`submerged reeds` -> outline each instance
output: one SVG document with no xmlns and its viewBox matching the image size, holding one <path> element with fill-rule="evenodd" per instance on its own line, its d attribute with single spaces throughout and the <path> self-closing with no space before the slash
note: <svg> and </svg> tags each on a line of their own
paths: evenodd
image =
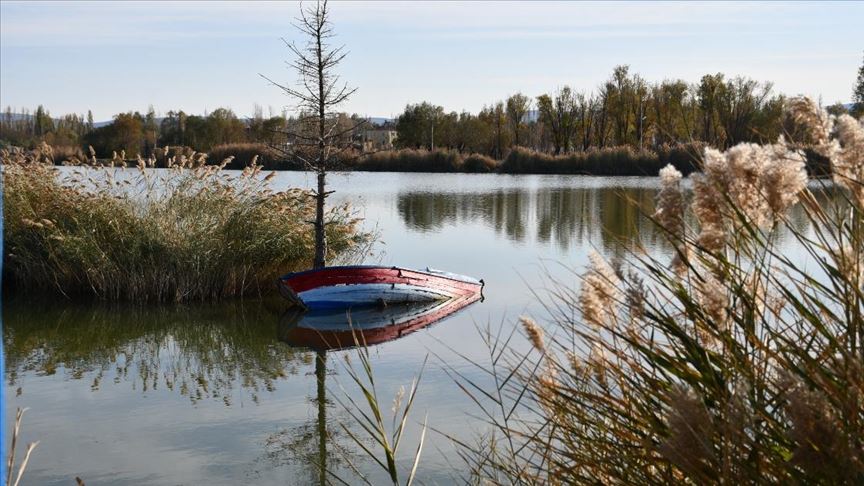
<svg viewBox="0 0 864 486">
<path fill-rule="evenodd" d="M 139 159 L 139 169 L 114 169 L 110 167 L 70 168 L 59 174 L 53 166 L 49 148 L 31 152 L 3 150 L 5 252 L 3 269 L 6 291 L 43 293 L 111 300 L 162 302 L 200 301 L 261 294 L 271 291 L 278 274 L 309 267 L 314 252 L 311 225 L 315 210 L 308 193 L 301 190 L 275 192 L 268 188 L 273 175 L 265 177 L 254 164 L 241 173 L 229 175 L 221 170 L 231 159 L 216 166 L 205 166 L 203 154 L 168 158 L 169 171 L 159 172 L 149 169 L 156 161 Z M 369 235 L 358 231 L 358 223 L 347 206 L 333 208 L 328 217 L 329 250 L 334 257 L 347 254 L 369 240 Z M 116 165 L 125 165 L 124 153 L 115 156 Z"/>
</svg>

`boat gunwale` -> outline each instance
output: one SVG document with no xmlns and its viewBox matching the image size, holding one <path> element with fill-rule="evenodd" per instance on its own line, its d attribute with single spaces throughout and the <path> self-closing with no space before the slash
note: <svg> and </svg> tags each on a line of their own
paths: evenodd
<svg viewBox="0 0 864 486">
<path fill-rule="evenodd" d="M 279 281 L 289 280 L 295 277 L 328 270 L 351 270 L 374 269 L 399 270 L 413 272 L 453 281 L 475 285 L 483 287 L 483 281 L 470 276 L 448 273 L 437 273 L 428 269 L 424 270 L 420 269 L 414 269 L 396 266 L 372 265 L 347 265 L 345 266 L 334 266 L 289 273 L 279 277 Z M 457 278 L 458 275 L 465 278 Z"/>
</svg>

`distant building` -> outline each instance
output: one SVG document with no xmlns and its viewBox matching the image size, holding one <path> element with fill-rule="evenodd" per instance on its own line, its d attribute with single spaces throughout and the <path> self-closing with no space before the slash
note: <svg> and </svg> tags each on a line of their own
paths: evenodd
<svg viewBox="0 0 864 486">
<path fill-rule="evenodd" d="M 383 128 L 373 127 L 363 131 L 363 142 L 364 150 L 388 150 L 393 148 L 397 135 L 397 131 L 390 128 Z"/>
</svg>

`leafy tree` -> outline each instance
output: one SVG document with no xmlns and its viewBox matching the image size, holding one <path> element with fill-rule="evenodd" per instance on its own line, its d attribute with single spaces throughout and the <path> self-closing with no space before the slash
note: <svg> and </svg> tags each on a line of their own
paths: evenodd
<svg viewBox="0 0 864 486">
<path fill-rule="evenodd" d="M 144 139 L 143 118 L 139 113 L 128 112 L 115 115 L 113 122 L 108 125 L 94 129 L 85 138 L 86 143 L 92 146 L 100 157 L 109 157 L 114 150 L 119 153 L 125 151 L 127 157 L 133 157 L 142 151 Z"/>
<path fill-rule="evenodd" d="M 147 157 L 152 156 L 158 139 L 158 130 L 159 128 L 156 122 L 156 115 L 153 107 L 151 104 L 143 121 L 143 139 L 142 156 Z"/>
<path fill-rule="evenodd" d="M 754 80 L 739 76 L 725 83 L 719 97 L 718 109 L 717 113 L 725 135 L 725 148 L 742 142 L 755 141 L 762 139 L 770 139 L 760 132 L 759 127 L 753 123 L 760 118 L 764 111 L 776 106 L 777 102 L 771 98 L 772 83 L 761 84 Z M 783 111 L 778 109 L 777 115 L 778 120 Z"/>
<path fill-rule="evenodd" d="M 633 94 L 633 84 L 629 76 L 629 65 L 619 65 L 614 68 L 612 76 L 607 83 L 610 99 L 611 116 L 614 121 L 615 137 L 615 143 L 622 145 L 628 143 L 628 134 L 630 126 L 630 119 Z"/>
<path fill-rule="evenodd" d="M 718 73 L 710 76 L 710 74 L 703 76 L 697 89 L 697 96 L 701 117 L 701 140 L 715 146 L 720 145 L 721 139 L 718 133 L 718 125 L 717 116 L 720 98 L 724 89 L 724 74 Z"/>
<path fill-rule="evenodd" d="M 862 61 L 862 65 L 859 69 L 855 88 L 853 94 L 853 106 L 852 111 L 853 116 L 858 117 L 864 116 L 864 61 Z"/>
<path fill-rule="evenodd" d="M 444 111 L 443 107 L 434 105 L 425 101 L 421 103 L 412 105 L 407 105 L 404 111 L 397 119 L 397 145 L 404 148 L 427 148 L 431 149 L 433 145 L 433 139 L 436 123 L 444 117 Z"/>
<path fill-rule="evenodd" d="M 54 123 L 48 112 L 44 109 L 42 105 L 38 105 L 34 118 L 34 133 L 37 137 L 48 133 L 54 130 Z"/>
<path fill-rule="evenodd" d="M 570 151 L 570 145 L 576 125 L 575 121 L 577 108 L 577 101 L 570 87 L 566 86 L 554 93 L 554 98 L 547 94 L 542 95 L 537 98 L 539 112 L 544 124 L 549 128 L 555 155 L 561 154 L 562 150 L 566 153 Z"/>
<path fill-rule="evenodd" d="M 514 145 L 520 145 L 520 133 L 523 129 L 525 118 L 531 106 L 531 99 L 520 92 L 509 97 L 506 102 L 506 114 L 509 125 L 513 135 L 513 141 Z"/>
<path fill-rule="evenodd" d="M 653 87 L 651 102 L 655 127 L 654 140 L 656 144 L 666 144 L 687 141 L 691 138 L 692 128 L 692 122 L 687 116 L 689 112 L 687 107 L 689 87 L 685 81 L 681 80 L 670 81 L 665 79 L 662 83 Z"/>
</svg>

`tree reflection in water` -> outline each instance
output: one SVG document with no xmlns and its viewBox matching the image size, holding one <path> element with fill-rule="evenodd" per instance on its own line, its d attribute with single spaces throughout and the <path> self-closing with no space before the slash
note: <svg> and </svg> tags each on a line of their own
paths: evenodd
<svg viewBox="0 0 864 486">
<path fill-rule="evenodd" d="M 279 334 L 280 339 L 292 346 L 316 349 L 316 383 L 317 425 L 314 432 L 307 426 L 277 434 L 268 439 L 269 456 L 278 458 L 281 451 L 289 451 L 291 459 L 306 458 L 308 466 L 314 466 L 318 474 L 316 479 L 319 484 L 327 484 L 330 472 L 343 470 L 348 466 L 357 464 L 358 454 L 347 455 L 351 448 L 343 446 L 339 441 L 346 435 L 340 427 L 330 427 L 329 423 L 351 423 L 344 420 L 327 420 L 329 402 L 326 397 L 327 353 L 360 345 L 371 346 L 401 338 L 411 333 L 437 323 L 481 299 L 483 295 L 477 294 L 442 301 L 384 306 L 370 306 L 353 309 L 333 309 L 307 312 L 289 310 L 280 317 Z M 351 433 L 356 437 L 362 437 L 366 434 Z M 311 447 L 317 443 L 317 451 Z"/>
<path fill-rule="evenodd" d="M 133 389 L 145 392 L 163 387 L 188 397 L 192 403 L 208 398 L 220 400 L 229 406 L 237 388 L 248 393 L 256 403 L 261 393 L 274 390 L 278 379 L 297 374 L 300 368 L 311 364 L 313 356 L 280 344 L 275 337 L 276 315 L 260 303 L 188 306 L 65 305 L 61 307 L 18 301 L 5 304 L 3 337 L 6 360 L 6 380 L 14 386 L 22 373 L 33 372 L 42 375 L 50 375 L 61 371 L 73 379 L 92 378 L 91 389 L 98 390 L 107 376 L 115 383 L 130 382 Z"/>
<path fill-rule="evenodd" d="M 562 187 L 512 188 L 477 193 L 457 192 L 403 192 L 397 195 L 397 207 L 400 217 L 409 230 L 420 232 L 436 232 L 446 226 L 476 222 L 484 224 L 512 241 L 534 241 L 542 243 L 553 243 L 564 252 L 585 243 L 599 246 L 605 253 L 615 256 L 638 244 L 650 248 L 670 249 L 668 242 L 645 215 L 652 215 L 658 189 L 644 179 L 639 186 Z M 807 220 L 801 207 L 796 207 L 790 214 L 791 224 L 798 230 L 806 230 Z M 833 197 L 833 186 L 822 187 L 817 184 L 813 189 L 818 201 Z"/>
</svg>

